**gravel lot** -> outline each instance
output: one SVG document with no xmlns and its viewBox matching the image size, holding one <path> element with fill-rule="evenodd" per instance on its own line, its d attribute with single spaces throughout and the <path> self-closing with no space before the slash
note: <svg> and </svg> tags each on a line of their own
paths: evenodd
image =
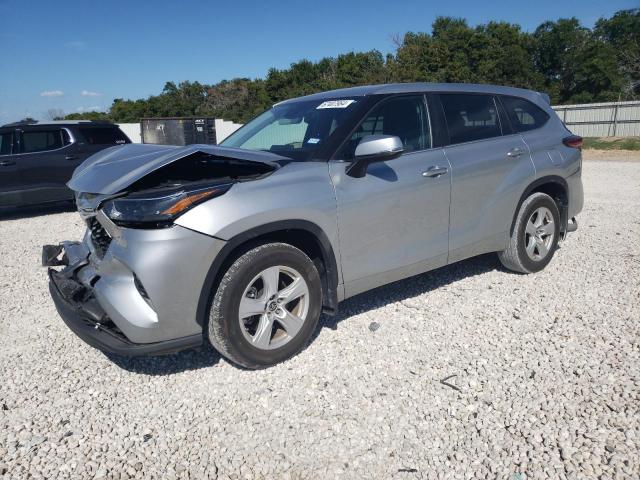
<svg viewBox="0 0 640 480">
<path fill-rule="evenodd" d="M 504 272 L 493 255 L 483 256 L 361 295 L 344 303 L 337 319 L 325 318 L 311 346 L 293 360 L 264 371 L 244 371 L 230 365 L 210 349 L 153 359 L 110 358 L 84 344 L 62 324 L 47 293 L 45 270 L 40 267 L 40 245 L 80 237 L 83 229 L 77 213 L 61 210 L 7 217 L 0 224 L 0 343 L 0 474 L 7 478 L 329 478 L 577 478 L 638 478 L 640 474 L 640 163 L 591 161 L 584 164 L 586 206 L 579 219 L 580 229 L 565 242 L 548 269 L 538 274 L 525 276 Z"/>
</svg>

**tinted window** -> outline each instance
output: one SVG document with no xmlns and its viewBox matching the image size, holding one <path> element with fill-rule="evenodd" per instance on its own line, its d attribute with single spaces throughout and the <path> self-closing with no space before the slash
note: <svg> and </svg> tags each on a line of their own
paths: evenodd
<svg viewBox="0 0 640 480">
<path fill-rule="evenodd" d="M 345 145 L 340 156 L 346 159 L 353 158 L 356 147 L 362 138 L 369 135 L 392 135 L 397 136 L 403 141 L 404 153 L 431 148 L 431 141 L 427 114 L 424 101 L 422 96 L 413 96 L 411 97 L 398 97 L 383 101 L 368 114 Z"/>
<path fill-rule="evenodd" d="M 545 124 L 549 117 L 547 113 L 529 101 L 515 97 L 502 97 L 502 101 L 511 122 L 518 132 L 523 132 L 538 128 Z"/>
<path fill-rule="evenodd" d="M 122 131 L 117 128 L 109 127 L 81 127 L 78 129 L 88 144 L 105 145 L 112 145 L 129 143 L 129 141 Z"/>
<path fill-rule="evenodd" d="M 486 95 L 460 94 L 445 94 L 440 97 L 443 105 L 451 143 L 460 143 L 496 137 L 502 135 L 496 107 L 493 97 Z"/>
<path fill-rule="evenodd" d="M 7 155 L 12 153 L 12 132 L 0 133 L 0 155 Z"/>
<path fill-rule="evenodd" d="M 57 149 L 63 147 L 63 137 L 60 129 L 55 129 L 53 130 L 43 130 L 23 132 L 22 135 L 22 151 L 25 153 L 39 152 Z"/>
</svg>

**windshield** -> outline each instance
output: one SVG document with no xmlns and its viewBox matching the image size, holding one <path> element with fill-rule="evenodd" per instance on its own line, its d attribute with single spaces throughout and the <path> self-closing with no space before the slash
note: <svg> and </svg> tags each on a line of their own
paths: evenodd
<svg viewBox="0 0 640 480">
<path fill-rule="evenodd" d="M 318 149 L 322 146 L 333 133 L 354 111 L 357 99 L 344 99 L 297 101 L 274 106 L 244 126 L 222 142 L 221 146 L 245 149 L 267 151 L 297 160 L 303 161 L 310 160 Z"/>
</svg>

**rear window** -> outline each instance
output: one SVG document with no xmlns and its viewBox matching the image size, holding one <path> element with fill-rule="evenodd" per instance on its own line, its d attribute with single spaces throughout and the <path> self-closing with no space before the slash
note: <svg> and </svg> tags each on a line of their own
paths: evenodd
<svg viewBox="0 0 640 480">
<path fill-rule="evenodd" d="M 517 97 L 509 97 L 503 96 L 502 101 L 511 122 L 518 132 L 524 132 L 538 128 L 544 125 L 549 118 L 548 114 L 540 108 L 528 101 Z"/>
<path fill-rule="evenodd" d="M 12 132 L 6 132 L 0 134 L 0 155 L 7 155 L 12 153 Z"/>
<path fill-rule="evenodd" d="M 50 130 L 27 131 L 22 133 L 22 153 L 30 153 L 54 150 L 63 147 L 64 143 L 64 138 L 61 129 L 54 129 Z"/>
<path fill-rule="evenodd" d="M 117 128 L 111 127 L 81 127 L 78 129 L 88 144 L 103 145 L 113 145 L 129 143 L 130 142 L 123 132 Z"/>
<path fill-rule="evenodd" d="M 501 131 L 495 102 L 493 97 L 488 95 L 460 94 L 442 94 L 441 99 L 444 110 L 451 143 L 461 143 L 501 136 Z"/>
</svg>

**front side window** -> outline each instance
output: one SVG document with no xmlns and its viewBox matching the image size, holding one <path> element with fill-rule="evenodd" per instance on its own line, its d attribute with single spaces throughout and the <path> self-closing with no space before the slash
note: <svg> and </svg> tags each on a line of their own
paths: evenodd
<svg viewBox="0 0 640 480">
<path fill-rule="evenodd" d="M 23 153 L 33 153 L 54 150 L 60 148 L 64 145 L 64 141 L 61 129 L 46 130 L 30 131 L 22 133 L 22 149 Z"/>
<path fill-rule="evenodd" d="M 8 155 L 12 153 L 12 132 L 6 132 L 0 134 L 0 155 Z"/>
<path fill-rule="evenodd" d="M 463 94 L 444 94 L 440 96 L 443 106 L 451 143 L 455 144 L 491 138 L 501 136 L 501 130 L 494 98 L 489 95 Z"/>
<path fill-rule="evenodd" d="M 532 103 L 520 98 L 503 96 L 502 101 L 511 122 L 518 132 L 524 132 L 538 128 L 544 125 L 549 118 L 548 114 Z"/>
<path fill-rule="evenodd" d="M 324 145 L 339 126 L 353 115 L 359 100 L 352 98 L 326 100 L 302 100 L 276 105 L 253 120 L 224 140 L 220 145 L 226 147 L 266 151 L 301 161 L 310 160 L 320 147 Z"/>
<path fill-rule="evenodd" d="M 398 136 L 402 141 L 405 153 L 431 148 L 431 140 L 428 117 L 423 96 L 408 96 L 406 97 L 396 97 L 383 101 L 370 112 L 351 136 L 341 151 L 340 158 L 345 159 L 352 159 L 356 148 L 361 139 L 370 135 L 391 135 Z"/>
<path fill-rule="evenodd" d="M 81 127 L 78 129 L 88 144 L 95 145 L 117 145 L 131 143 L 119 128 L 107 127 Z"/>
</svg>

